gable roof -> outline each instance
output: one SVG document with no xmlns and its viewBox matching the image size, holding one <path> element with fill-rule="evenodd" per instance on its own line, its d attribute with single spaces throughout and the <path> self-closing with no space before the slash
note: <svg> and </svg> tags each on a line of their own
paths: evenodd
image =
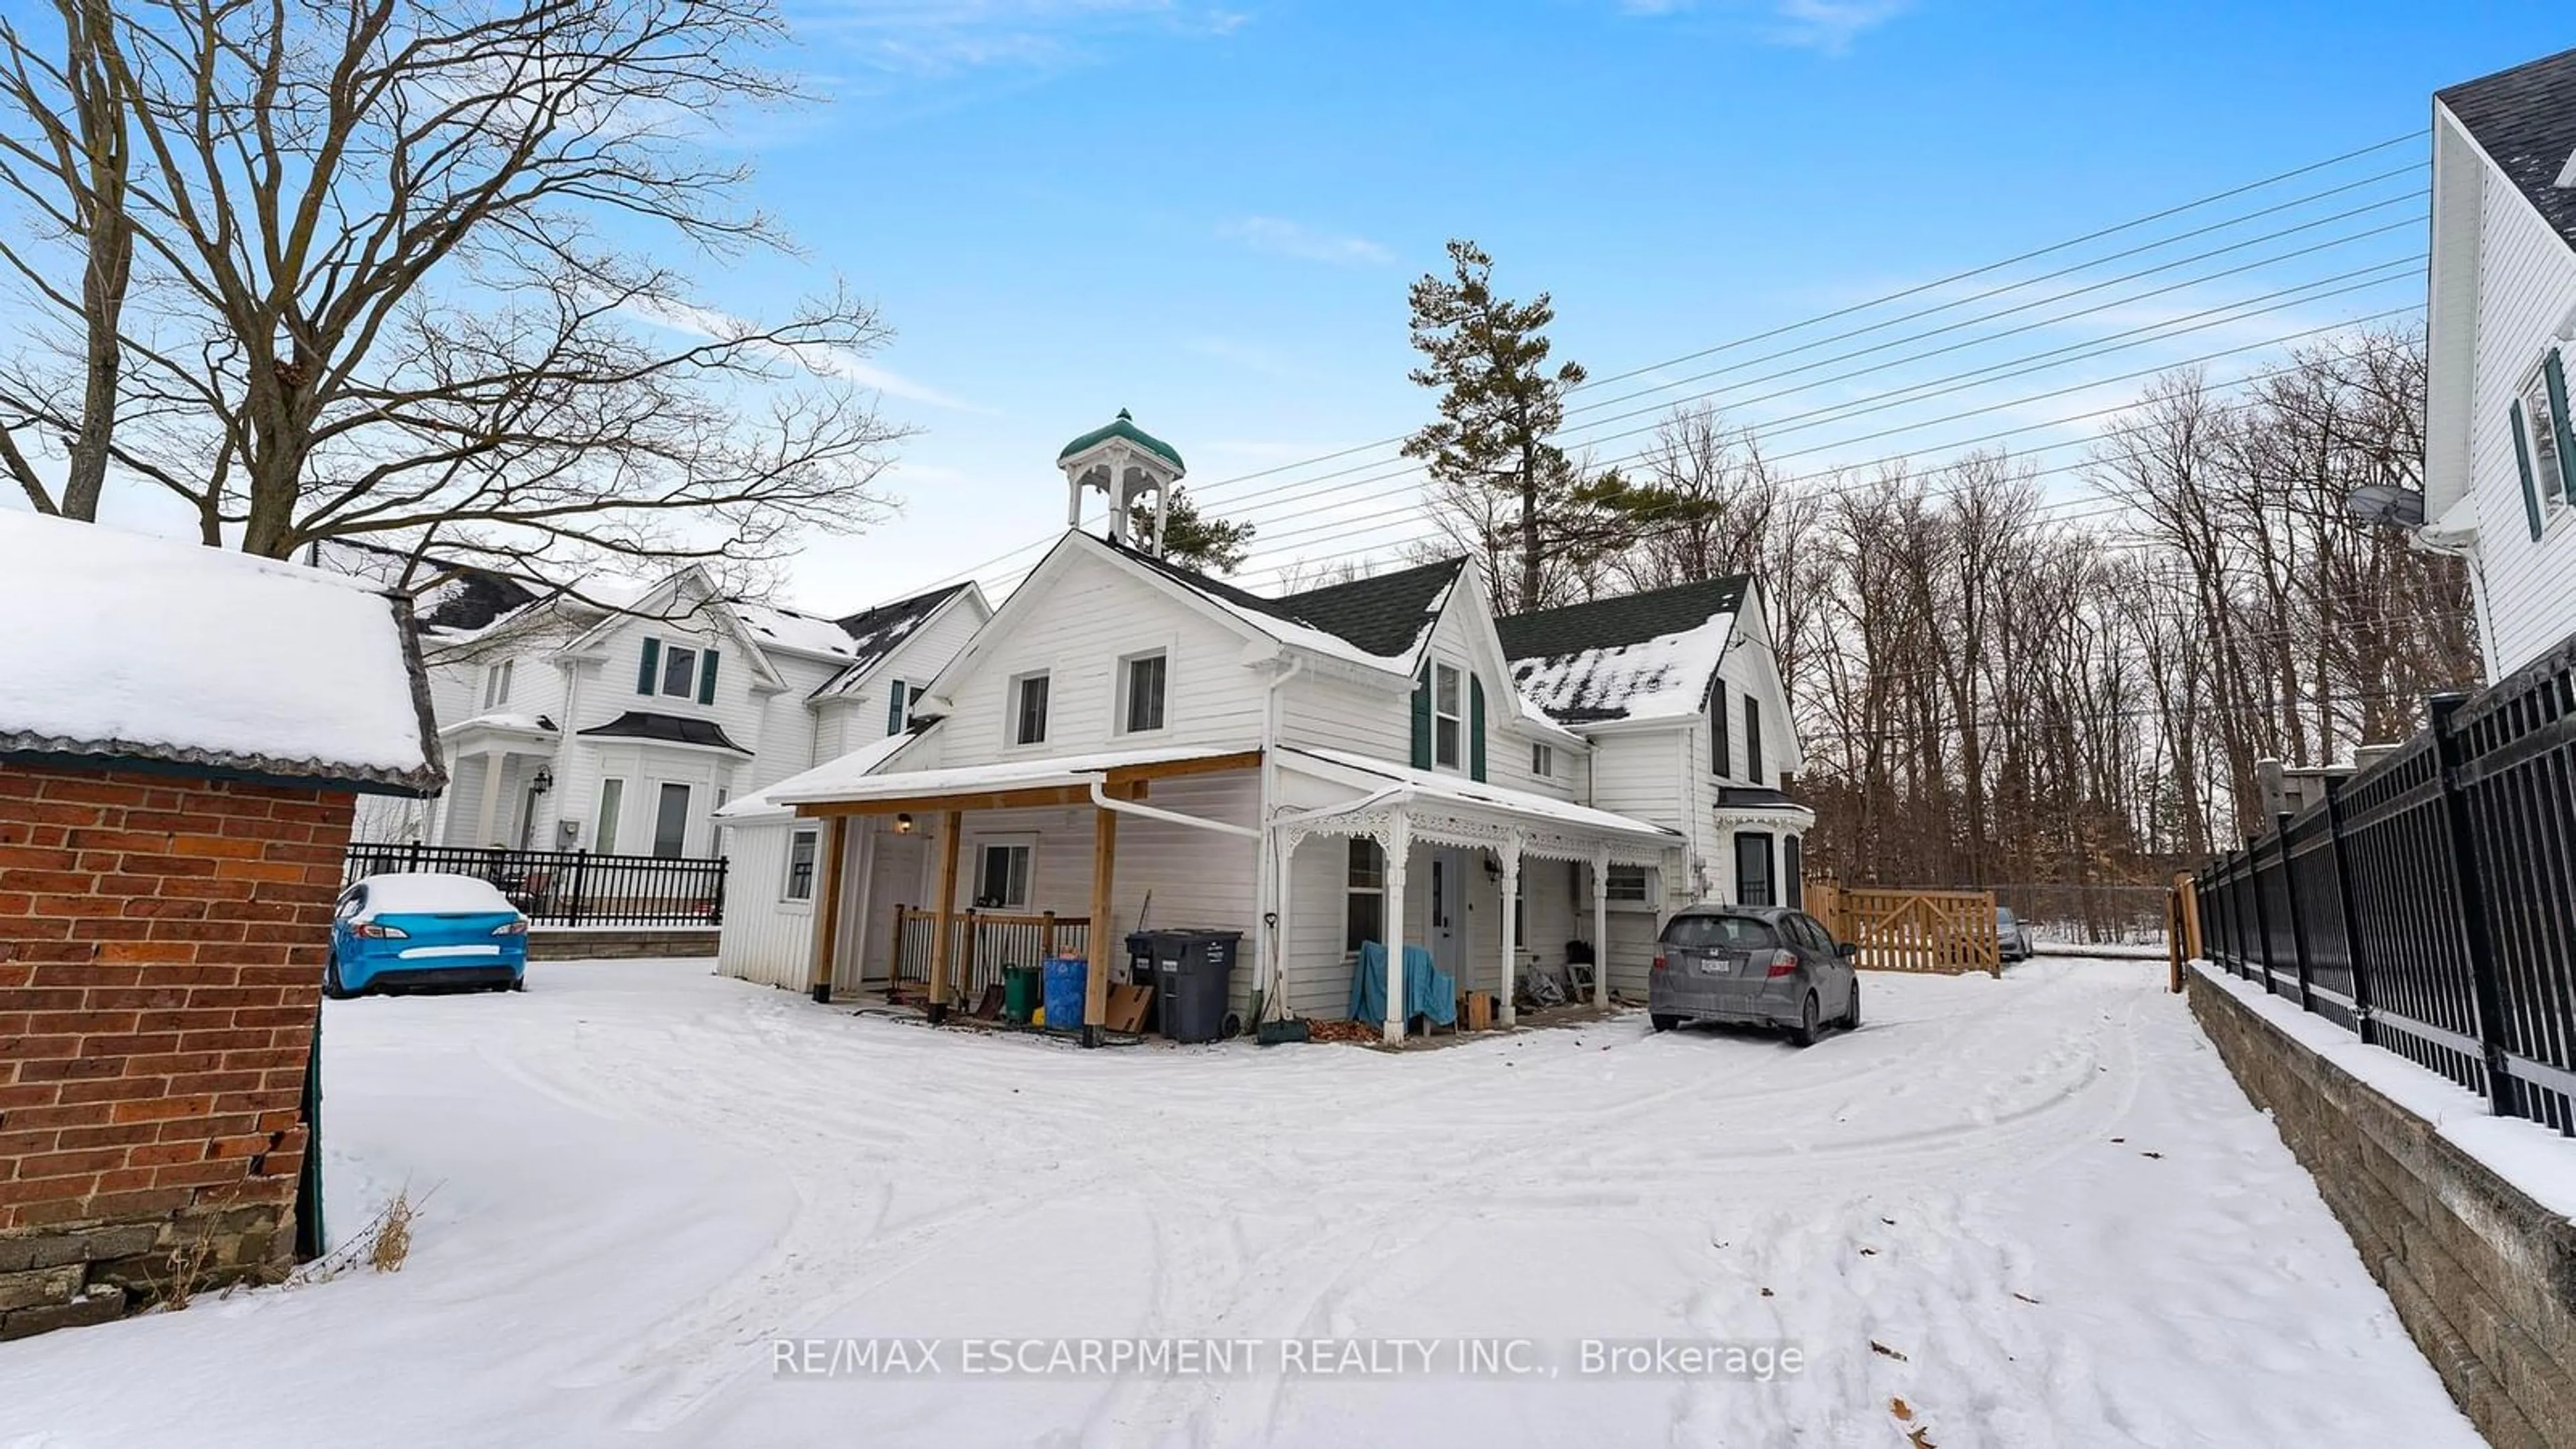
<svg viewBox="0 0 2576 1449">
<path fill-rule="evenodd" d="M 2448 110 L 2566 243 L 2576 248 L 2576 188 L 2557 184 L 2576 155 L 2576 48 L 2436 92 L 2436 101 Z"/>
<path fill-rule="evenodd" d="M 69 621 L 68 627 L 0 629 L 0 753 L 180 766 L 203 772 L 366 791 L 426 793 L 444 783 L 410 599 L 345 574 L 14 510 L 0 510 L 0 618 Z"/>
<path fill-rule="evenodd" d="M 1750 576 L 1737 574 L 1640 593 L 1498 618 L 1496 628 L 1518 689 L 1550 717 L 1569 723 L 1685 716 L 1701 709 L 1751 585 Z"/>
<path fill-rule="evenodd" d="M 1274 597 L 1265 597 L 1142 552 L 1120 547 L 1122 555 L 1232 607 L 1330 635 L 1369 655 L 1383 659 L 1407 657 L 1434 622 L 1467 561 L 1463 556 L 1389 573 Z"/>
<path fill-rule="evenodd" d="M 810 697 L 818 700 L 845 694 L 914 634 L 952 600 L 977 586 L 970 580 L 878 606 L 835 620 L 834 627 L 843 633 L 849 665 L 814 691 Z"/>
</svg>

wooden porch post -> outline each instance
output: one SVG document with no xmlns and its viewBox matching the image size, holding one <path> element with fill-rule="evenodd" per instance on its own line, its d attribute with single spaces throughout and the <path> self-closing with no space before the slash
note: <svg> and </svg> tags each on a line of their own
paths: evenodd
<svg viewBox="0 0 2576 1449">
<path fill-rule="evenodd" d="M 820 890 L 814 905 L 813 950 L 809 981 L 813 1001 L 826 1004 L 830 1001 L 837 950 L 838 931 L 842 905 L 843 863 L 847 843 L 849 816 L 834 815 L 824 836 L 827 843 Z"/>
<path fill-rule="evenodd" d="M 1516 831 L 1508 836 L 1501 850 L 1502 881 L 1501 922 L 1502 955 L 1496 1017 L 1506 1029 L 1516 1022 L 1515 994 L 1517 970 L 1516 960 L 1519 948 L 1517 899 L 1521 865 L 1522 839 Z"/>
<path fill-rule="evenodd" d="M 1607 873 L 1610 863 L 1607 846 L 1595 850 L 1592 878 L 1594 896 L 1593 923 L 1593 945 L 1595 956 L 1595 972 L 1593 1002 L 1596 1007 L 1607 1007 L 1608 952 L 1607 945 Z"/>
<path fill-rule="evenodd" d="M 1104 1024 L 1113 951 L 1111 915 L 1114 889 L 1117 813 L 1095 806 L 1091 922 L 1088 932 L 1088 962 L 1083 1023 L 1085 1044 L 1096 1043 L 1100 1027 Z"/>
<path fill-rule="evenodd" d="M 1411 846 L 1408 818 L 1400 812 L 1382 840 L 1385 857 L 1383 897 L 1387 923 L 1386 1016 L 1383 1026 L 1383 1041 L 1400 1045 L 1406 1034 L 1408 1015 L 1405 997 L 1405 893 L 1406 865 Z"/>
<path fill-rule="evenodd" d="M 928 991 L 931 1014 L 934 1020 L 942 1017 L 949 1002 L 950 968 L 952 943 L 951 920 L 954 910 L 956 880 L 962 839 L 962 811 L 950 810 L 942 815 L 942 855 L 939 885 L 935 905 L 932 958 Z"/>
</svg>

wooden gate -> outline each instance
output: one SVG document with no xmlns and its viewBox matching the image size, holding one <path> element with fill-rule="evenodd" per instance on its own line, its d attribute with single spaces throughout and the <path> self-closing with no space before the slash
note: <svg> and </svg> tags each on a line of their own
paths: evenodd
<svg viewBox="0 0 2576 1449">
<path fill-rule="evenodd" d="M 1830 881 L 1810 880 L 1803 885 L 1810 913 L 1823 920 L 1837 939 L 1860 945 L 1859 965 L 1868 969 L 1954 974 L 1981 970 L 1999 976 L 2001 961 L 1994 899 L 1991 892 L 1845 887 Z"/>
</svg>

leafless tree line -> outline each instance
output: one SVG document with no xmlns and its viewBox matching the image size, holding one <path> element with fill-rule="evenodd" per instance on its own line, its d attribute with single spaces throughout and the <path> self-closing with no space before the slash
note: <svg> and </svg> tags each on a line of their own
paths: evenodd
<svg viewBox="0 0 2576 1449">
<path fill-rule="evenodd" d="M 1678 411 L 1623 482 L 1630 534 L 1592 560 L 1566 560 L 1563 599 L 1605 595 L 1745 571 L 1762 580 L 1807 758 L 1796 792 L 1819 812 L 1806 859 L 1849 880 L 1921 885 L 2157 883 L 2256 824 L 2255 762 L 2336 763 L 2360 743 L 2401 739 L 2420 726 L 2425 695 L 2474 683 L 2479 671 L 2465 568 L 2345 513 L 2345 497 L 2365 482 L 2420 486 L 2424 354 L 2417 332 L 2359 331 L 2302 348 L 2251 385 L 2222 390 L 2188 369 L 2160 377 L 2103 430 L 2078 471 L 2096 498 L 2049 486 L 2029 460 L 1989 451 L 1922 468 L 1896 461 L 1862 473 L 1796 478 L 1765 462 L 1758 437 L 1706 409 Z"/>
</svg>

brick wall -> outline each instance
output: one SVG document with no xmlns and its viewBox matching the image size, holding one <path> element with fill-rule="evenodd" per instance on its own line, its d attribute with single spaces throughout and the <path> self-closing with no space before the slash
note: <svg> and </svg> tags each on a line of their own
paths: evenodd
<svg viewBox="0 0 2576 1449">
<path fill-rule="evenodd" d="M 2284 1141 L 2310 1173 L 2409 1332 L 2471 1420 L 2497 1449 L 2576 1449 L 2576 1225 L 2552 1213 L 2443 1137 L 2429 1124 L 2282 1031 L 2197 968 L 2187 973 L 2190 1008 L 2249 1098 L 2270 1112 Z"/>
<path fill-rule="evenodd" d="M 117 1315 L 150 1302 L 191 1262 L 199 1288 L 281 1273 L 291 1260 L 293 1203 L 306 1138 L 298 1112 L 354 796 L 148 773 L 0 764 L 0 1340 Z"/>
</svg>

